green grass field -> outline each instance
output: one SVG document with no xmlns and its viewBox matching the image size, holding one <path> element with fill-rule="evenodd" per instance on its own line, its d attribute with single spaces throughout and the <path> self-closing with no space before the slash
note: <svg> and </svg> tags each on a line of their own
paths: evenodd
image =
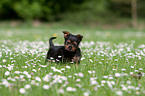
<svg viewBox="0 0 145 96">
<path fill-rule="evenodd" d="M 114 29 L 105 30 L 98 28 L 74 27 L 57 26 L 33 27 L 26 26 L 22 27 L 10 27 L 4 26 L 0 28 L 0 96 L 56 96 L 116 96 L 120 95 L 127 96 L 134 96 L 138 95 L 143 96 L 145 95 L 145 79 L 144 75 L 145 71 L 145 36 L 145 32 L 143 29 L 142 31 L 130 29 Z M 51 63 L 44 65 L 45 58 L 49 47 L 48 41 L 50 37 L 57 34 L 57 39 L 53 41 L 56 45 L 63 45 L 63 30 L 67 30 L 74 34 L 82 34 L 84 37 L 80 46 L 82 50 L 82 57 L 81 62 L 77 68 L 75 64 L 59 64 Z M 132 74 L 137 74 L 138 72 L 142 72 L 142 78 L 139 80 L 132 77 Z"/>
</svg>

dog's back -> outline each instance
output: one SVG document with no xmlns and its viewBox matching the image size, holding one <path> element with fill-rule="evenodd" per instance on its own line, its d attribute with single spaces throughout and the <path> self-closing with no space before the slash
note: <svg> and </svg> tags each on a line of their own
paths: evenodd
<svg viewBox="0 0 145 96">
<path fill-rule="evenodd" d="M 49 40 L 49 49 L 47 53 L 47 58 L 46 56 L 45 64 L 48 60 L 49 59 L 53 58 L 56 59 L 60 59 L 63 58 L 59 56 L 62 56 L 64 48 L 65 50 L 64 46 L 54 46 L 53 42 L 51 41 L 54 39 L 56 39 L 56 37 L 51 37 Z"/>
</svg>

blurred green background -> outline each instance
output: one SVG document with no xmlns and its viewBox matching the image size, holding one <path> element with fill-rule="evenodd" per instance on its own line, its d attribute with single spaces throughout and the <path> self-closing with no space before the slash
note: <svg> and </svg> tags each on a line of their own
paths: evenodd
<svg viewBox="0 0 145 96">
<path fill-rule="evenodd" d="M 43 22 L 44 23 L 48 23 L 57 22 L 62 24 L 77 25 L 97 26 L 99 27 L 103 26 L 105 28 L 115 27 L 116 28 L 122 28 L 131 27 L 135 28 L 144 29 L 145 23 L 144 25 L 145 17 L 145 0 L 0 0 L 0 18 L 1 22 L 6 21 L 16 21 L 11 25 L 19 25 L 20 22 L 35 22 L 35 25 L 38 25 Z"/>
</svg>

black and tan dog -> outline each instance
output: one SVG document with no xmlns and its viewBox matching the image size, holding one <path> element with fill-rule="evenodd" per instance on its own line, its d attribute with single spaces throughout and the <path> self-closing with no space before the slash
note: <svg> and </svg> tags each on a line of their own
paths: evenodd
<svg viewBox="0 0 145 96">
<path fill-rule="evenodd" d="M 54 44 L 52 42 L 53 39 L 56 39 L 56 37 L 51 37 L 49 40 L 50 47 L 48 51 L 45 63 L 48 61 L 56 60 L 54 61 L 58 62 L 65 63 L 73 62 L 77 64 L 80 63 L 81 55 L 81 51 L 79 47 L 79 45 L 82 40 L 83 36 L 79 34 L 77 35 L 73 35 L 70 33 L 66 31 L 63 31 L 64 35 L 64 40 L 65 38 L 64 45 L 65 46 L 54 46 Z"/>
</svg>

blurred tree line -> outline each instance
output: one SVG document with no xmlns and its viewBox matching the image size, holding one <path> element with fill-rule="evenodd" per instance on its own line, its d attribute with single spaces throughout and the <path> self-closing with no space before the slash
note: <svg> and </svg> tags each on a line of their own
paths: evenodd
<svg viewBox="0 0 145 96">
<path fill-rule="evenodd" d="M 109 17 L 109 18 L 114 16 L 118 18 L 118 17 L 123 18 L 121 17 L 130 18 L 132 14 L 132 3 L 131 5 L 132 0 L 0 0 L 0 19 L 3 20 L 18 20 L 16 19 L 25 20 L 32 20 L 51 21 L 57 21 L 65 19 L 75 19 L 84 20 L 84 22 L 98 18 L 104 18 L 102 19 Z M 139 18 L 144 18 L 145 16 L 145 0 L 136 0 L 137 5 L 136 10 L 137 8 L 137 13 Z"/>
</svg>

